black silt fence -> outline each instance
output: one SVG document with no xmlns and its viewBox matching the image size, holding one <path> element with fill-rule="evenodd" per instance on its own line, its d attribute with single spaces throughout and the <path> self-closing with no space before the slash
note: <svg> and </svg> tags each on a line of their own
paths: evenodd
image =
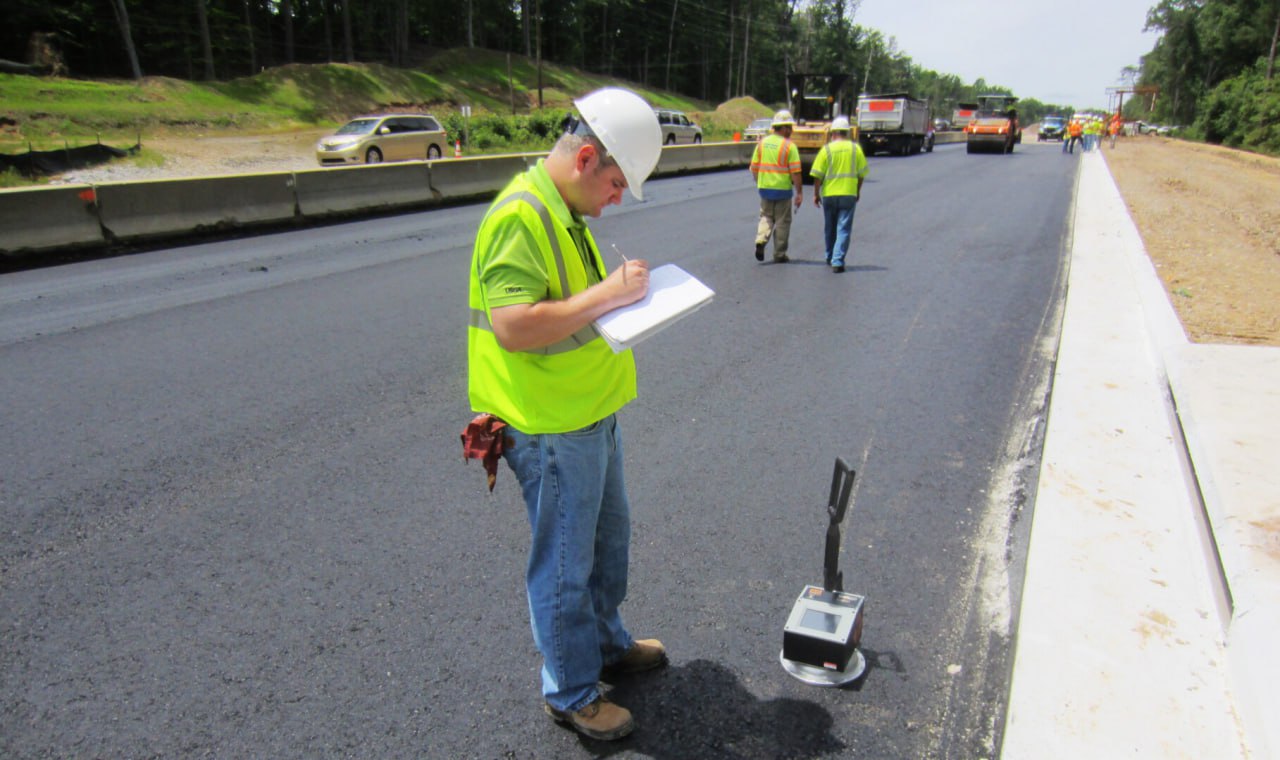
<svg viewBox="0 0 1280 760">
<path fill-rule="evenodd" d="M 57 174 L 102 164 L 116 158 L 120 158 L 137 153 L 140 148 L 140 143 L 129 148 L 121 149 L 99 143 L 92 145 L 48 151 L 29 151 L 21 154 L 0 154 L 0 171 L 15 170 L 24 176 L 32 178 Z"/>
</svg>

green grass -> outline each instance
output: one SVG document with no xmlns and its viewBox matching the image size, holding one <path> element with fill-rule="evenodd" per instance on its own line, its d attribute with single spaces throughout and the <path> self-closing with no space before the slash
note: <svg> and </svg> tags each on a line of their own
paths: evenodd
<svg viewBox="0 0 1280 760">
<path fill-rule="evenodd" d="M 32 181 L 21 175 L 17 170 L 11 168 L 0 172 L 0 188 L 11 188 L 28 187 L 32 185 Z"/>
<path fill-rule="evenodd" d="M 469 154 L 545 151 L 554 139 L 546 130 L 572 107 L 572 99 L 601 86 L 620 85 L 634 89 L 656 106 L 684 110 L 703 127 L 705 141 L 727 140 L 753 118 L 771 113 L 770 109 L 750 98 L 735 99 L 719 107 L 672 93 L 544 62 L 541 75 L 543 109 L 537 109 L 539 74 L 534 60 L 489 50 L 458 48 L 440 51 L 414 69 L 399 69 L 377 64 L 293 64 L 269 69 L 255 76 L 208 84 L 154 76 L 138 81 L 121 80 L 95 81 L 0 73 L 0 152 L 16 153 L 73 147 L 98 141 L 122 148 L 158 135 L 189 132 L 207 135 L 281 132 L 307 128 L 336 126 L 357 115 L 384 110 L 424 110 L 444 120 L 452 137 L 463 135 L 461 105 L 471 106 Z M 146 151 L 130 160 L 163 162 L 163 156 Z"/>
</svg>

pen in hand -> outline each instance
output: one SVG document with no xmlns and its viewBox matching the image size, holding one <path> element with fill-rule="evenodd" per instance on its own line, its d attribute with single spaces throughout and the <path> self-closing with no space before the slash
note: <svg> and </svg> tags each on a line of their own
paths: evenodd
<svg viewBox="0 0 1280 760">
<path fill-rule="evenodd" d="M 615 250 L 622 259 L 623 263 L 622 267 L 624 283 L 626 283 L 626 265 L 629 261 L 628 257 L 620 251 L 616 244 L 611 244 L 612 248 Z"/>
</svg>

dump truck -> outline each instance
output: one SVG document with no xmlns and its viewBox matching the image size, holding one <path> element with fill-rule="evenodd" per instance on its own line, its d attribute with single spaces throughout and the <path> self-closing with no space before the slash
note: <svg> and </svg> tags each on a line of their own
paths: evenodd
<svg viewBox="0 0 1280 760">
<path fill-rule="evenodd" d="M 926 101 L 916 99 L 903 92 L 876 95 L 864 94 L 859 97 L 857 109 L 857 136 L 865 154 L 869 156 L 880 151 L 903 156 L 926 149 L 931 152 L 933 147 L 929 106 Z"/>
<path fill-rule="evenodd" d="M 804 177 L 810 178 L 809 171 L 819 150 L 827 144 L 831 122 L 836 116 L 849 114 L 848 107 L 852 105 L 846 87 L 850 77 L 846 74 L 813 74 L 796 73 L 787 75 L 788 89 L 788 107 L 796 121 L 791 138 L 800 154 Z"/>
<path fill-rule="evenodd" d="M 978 96 L 978 109 L 974 119 L 965 127 L 967 152 L 998 152 L 1008 154 L 1013 152 L 1014 145 L 1021 142 L 1021 131 L 1014 106 L 1017 100 L 1015 96 L 1000 94 Z"/>
<path fill-rule="evenodd" d="M 973 119 L 978 109 L 977 103 L 959 103 L 953 111 L 953 115 L 951 121 L 951 129 L 959 131 L 963 131 Z"/>
</svg>

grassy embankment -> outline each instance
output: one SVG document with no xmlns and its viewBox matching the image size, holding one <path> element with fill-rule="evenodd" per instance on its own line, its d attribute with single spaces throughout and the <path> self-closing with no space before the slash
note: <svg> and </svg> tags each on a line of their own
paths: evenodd
<svg viewBox="0 0 1280 760">
<path fill-rule="evenodd" d="M 142 151 L 127 159 L 151 166 L 164 164 L 164 156 L 147 147 L 147 138 L 171 134 L 230 135 L 282 133 L 307 128 L 337 126 L 354 115 L 385 110 L 431 112 L 443 121 L 451 136 L 464 134 L 460 105 L 470 104 L 473 114 L 466 128 L 472 154 L 547 150 L 554 138 L 554 128 L 575 97 L 602 86 L 618 84 L 635 89 L 656 106 L 684 110 L 703 127 L 705 141 L 726 140 L 752 119 L 770 111 L 752 98 L 735 99 L 713 109 L 706 103 L 664 91 L 544 63 L 542 74 L 542 111 L 536 109 L 538 73 L 532 60 L 512 54 L 509 78 L 507 54 L 473 49 L 455 49 L 438 52 L 417 69 L 398 69 L 378 64 L 295 64 L 270 69 L 251 77 L 209 83 L 150 77 L 137 82 L 126 80 L 100 81 L 0 74 L 0 153 L 52 150 L 100 142 L 122 148 L 142 143 Z M 28 186 L 32 181 L 11 172 L 0 175 L 0 186 Z"/>
</svg>

